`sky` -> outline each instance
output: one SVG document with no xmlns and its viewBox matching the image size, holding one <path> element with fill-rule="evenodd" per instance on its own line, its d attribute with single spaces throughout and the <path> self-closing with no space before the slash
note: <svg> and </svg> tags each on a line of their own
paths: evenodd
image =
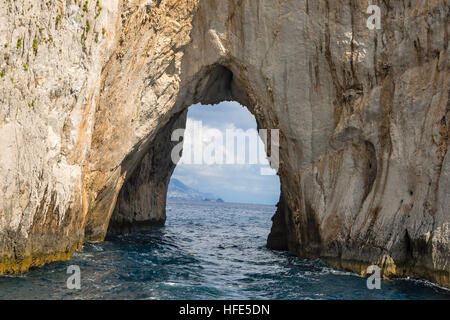
<svg viewBox="0 0 450 320">
<path fill-rule="evenodd" d="M 193 105 L 188 109 L 188 119 L 184 139 L 184 146 L 183 155 L 172 176 L 190 187 L 206 193 L 211 193 L 227 202 L 262 204 L 274 205 L 278 202 L 280 192 L 279 177 L 275 175 L 261 175 L 261 168 L 269 168 L 262 142 L 257 135 L 255 118 L 247 109 L 236 102 L 223 102 L 215 106 Z M 227 142 L 226 137 L 227 132 L 232 132 L 236 134 L 248 134 L 254 138 L 253 145 L 248 137 L 245 146 L 245 151 Z M 227 164 L 227 159 L 234 159 L 235 164 Z M 198 133 L 198 128 L 201 128 L 201 137 Z M 239 141 L 235 139 L 235 145 Z"/>
</svg>

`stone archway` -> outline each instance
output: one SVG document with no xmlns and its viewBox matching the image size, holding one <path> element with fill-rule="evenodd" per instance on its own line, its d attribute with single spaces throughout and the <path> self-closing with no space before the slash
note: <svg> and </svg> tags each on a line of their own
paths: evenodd
<svg viewBox="0 0 450 320">
<path fill-rule="evenodd" d="M 178 129 L 185 129 L 186 123 L 187 105 L 186 109 L 174 115 L 172 119 L 156 134 L 155 140 L 148 151 L 123 185 L 118 197 L 114 211 L 111 216 L 108 227 L 108 233 L 112 234 L 144 230 L 164 225 L 166 218 L 166 195 L 169 182 L 176 165 L 171 158 L 172 149 L 178 142 L 171 141 L 172 132 Z M 241 104 L 247 104 L 248 100 L 245 93 L 240 90 L 239 86 L 233 79 L 233 73 L 227 68 L 221 65 L 216 65 L 209 68 L 205 78 L 200 80 L 197 89 L 201 98 L 198 102 L 213 104 L 217 104 L 223 101 L 239 100 Z"/>
<path fill-rule="evenodd" d="M 106 232 L 107 223 L 114 210 L 115 198 L 119 196 L 119 207 L 126 208 L 140 202 L 139 187 L 161 163 L 155 159 L 155 154 L 167 154 L 166 136 L 184 115 L 187 106 L 199 102 L 210 104 L 226 100 L 235 100 L 248 107 L 261 128 L 276 128 L 281 131 L 280 170 L 281 198 L 268 244 L 273 248 L 286 249 L 299 255 L 314 258 L 319 257 L 332 264 L 361 273 L 371 264 L 381 265 L 385 276 L 416 274 L 444 284 L 448 279 L 447 266 L 430 257 L 446 255 L 422 237 L 433 232 L 431 225 L 420 230 L 408 217 L 412 208 L 397 203 L 427 202 L 427 178 L 419 183 L 409 169 L 392 156 L 393 150 L 391 115 L 395 108 L 396 94 L 405 90 L 396 88 L 394 78 L 402 79 L 403 73 L 380 69 L 364 56 L 357 56 L 353 41 L 339 43 L 341 26 L 347 24 L 353 35 L 369 45 L 377 41 L 375 35 L 366 32 L 364 10 L 342 4 L 323 2 L 308 6 L 306 2 L 288 2 L 265 7 L 263 1 L 192 1 L 192 7 L 186 2 L 169 5 L 165 1 L 150 11 L 149 20 L 132 12 L 123 30 L 133 30 L 138 23 L 158 21 L 156 34 L 149 38 L 147 31 L 122 33 L 123 42 L 105 74 L 105 82 L 116 83 L 112 79 L 119 77 L 127 70 L 136 72 L 128 77 L 131 84 L 142 80 L 142 85 L 132 95 L 141 107 L 138 120 L 144 116 L 141 129 L 144 135 L 123 152 L 123 161 L 109 178 L 114 180 L 104 184 L 99 201 L 89 211 L 85 230 L 87 239 L 102 239 Z M 121 81 L 118 89 L 105 87 L 100 106 L 126 95 Z M 154 222 L 163 221 L 164 200 L 149 196 L 155 217 Z M 163 183 L 151 183 L 156 189 L 164 191 L 173 167 L 165 165 L 166 171 L 159 177 Z M 150 50 L 139 69 L 133 65 L 144 44 Z M 418 199 L 411 199 L 410 188 L 418 183 L 425 189 Z M 429 219 L 444 227 L 449 216 L 426 214 Z M 290 21 L 304 21 L 303 25 L 289 24 L 273 18 L 274 10 Z M 352 14 L 351 19 L 331 14 L 344 11 Z M 397 45 L 391 39 L 382 50 L 389 50 Z M 129 226 L 134 225 L 122 216 L 119 220 Z M 114 216 L 112 225 L 120 230 L 119 223 Z M 400 186 L 395 181 L 400 177 L 407 178 Z M 380 53 L 379 61 L 387 61 L 388 57 Z M 436 242 L 446 238 L 436 234 Z M 145 213 L 141 218 L 152 221 Z M 105 135 L 98 140 L 105 144 Z M 315 15 L 321 19 L 310 20 Z M 107 146 L 115 145 L 113 140 Z"/>
</svg>

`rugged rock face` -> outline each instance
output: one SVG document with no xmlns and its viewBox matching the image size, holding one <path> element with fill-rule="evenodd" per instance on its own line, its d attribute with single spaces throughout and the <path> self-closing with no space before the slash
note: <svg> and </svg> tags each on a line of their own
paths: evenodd
<svg viewBox="0 0 450 320">
<path fill-rule="evenodd" d="M 173 129 L 185 127 L 186 108 L 197 102 L 216 103 L 225 100 L 235 100 L 247 106 L 255 116 L 259 127 L 280 129 L 280 177 L 282 193 L 268 245 L 309 257 L 319 257 L 334 265 L 362 273 L 371 264 L 381 265 L 385 276 L 414 275 L 450 287 L 450 160 L 447 152 L 449 131 L 449 6 L 446 0 L 420 1 L 374 1 L 382 10 L 382 29 L 373 31 L 366 27 L 368 0 L 295 0 L 290 1 L 244 0 L 75 1 L 1 1 L 0 14 L 0 103 L 0 273 L 20 272 L 47 262 L 66 258 L 86 240 L 103 240 L 107 232 L 119 232 L 142 228 L 165 222 L 165 191 L 174 166 L 169 160 L 171 149 L 170 135 Z"/>
</svg>

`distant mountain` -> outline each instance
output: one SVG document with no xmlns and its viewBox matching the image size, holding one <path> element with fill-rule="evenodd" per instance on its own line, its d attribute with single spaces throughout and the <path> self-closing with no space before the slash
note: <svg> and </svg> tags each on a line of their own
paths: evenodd
<svg viewBox="0 0 450 320">
<path fill-rule="evenodd" d="M 187 186 L 178 179 L 172 178 L 169 185 L 168 189 L 167 198 L 169 199 L 186 200 L 201 201 L 220 202 L 224 202 L 222 199 L 218 198 L 214 195 L 209 193 L 204 193 L 192 188 Z"/>
</svg>

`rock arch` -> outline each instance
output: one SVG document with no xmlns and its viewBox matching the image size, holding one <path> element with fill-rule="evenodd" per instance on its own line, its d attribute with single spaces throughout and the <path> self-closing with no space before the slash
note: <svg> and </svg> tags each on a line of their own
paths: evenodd
<svg viewBox="0 0 450 320">
<path fill-rule="evenodd" d="M 172 174 L 176 165 L 171 158 L 172 149 L 178 142 L 171 141 L 172 132 L 177 129 L 184 129 L 186 125 L 187 105 L 183 110 L 175 114 L 169 122 L 158 131 L 149 149 L 122 187 L 108 225 L 108 233 L 112 234 L 142 230 L 164 225 L 166 217 L 165 213 L 167 188 Z M 217 104 L 223 101 L 238 101 L 251 110 L 253 106 L 249 105 L 249 101 L 246 93 L 242 91 L 234 79 L 233 74 L 229 69 L 221 65 L 215 65 L 207 68 L 204 78 L 200 78 L 195 86 L 195 92 L 196 98 L 188 98 L 187 101 L 196 101 L 194 103 Z"/>
</svg>

